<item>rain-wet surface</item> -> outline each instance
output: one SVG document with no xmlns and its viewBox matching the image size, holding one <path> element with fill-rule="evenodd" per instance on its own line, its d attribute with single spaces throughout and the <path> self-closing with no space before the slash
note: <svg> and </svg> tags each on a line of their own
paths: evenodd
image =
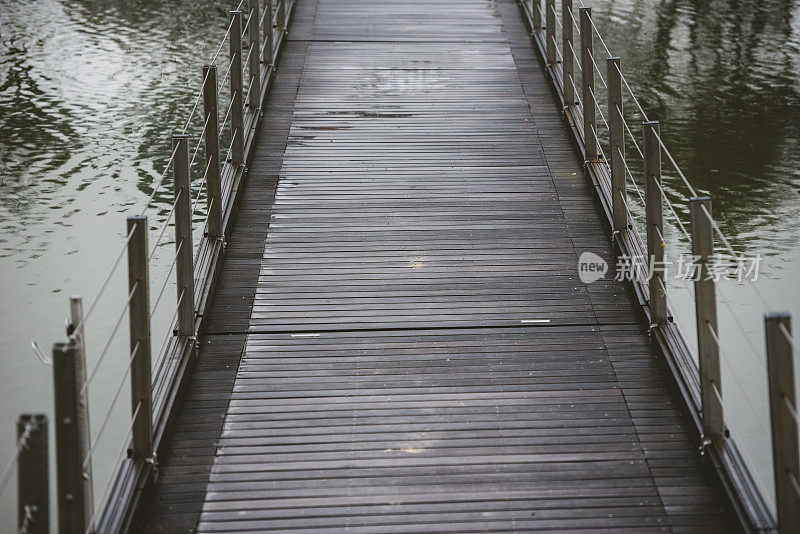
<svg viewBox="0 0 800 534">
<path fill-rule="evenodd" d="M 4 341 L 0 427 L 0 461 L 10 455 L 12 422 L 20 411 L 51 411 L 50 370 L 37 361 L 28 344 L 36 338 L 44 350 L 62 336 L 68 294 L 93 296 L 121 246 L 125 215 L 143 204 L 169 155 L 169 134 L 188 114 L 199 83 L 201 60 L 213 54 L 232 2 L 206 1 L 73 2 L 45 0 L 30 3 L 2 0 L 0 4 L 0 221 L 0 276 L 4 277 L 0 327 Z M 715 215 L 732 244 L 747 255 L 764 254 L 763 271 L 758 287 L 775 309 L 787 309 L 800 316 L 800 286 L 797 282 L 800 197 L 800 11 L 795 1 L 758 2 L 598 1 L 592 4 L 597 25 L 612 52 L 623 57 L 623 69 L 651 119 L 662 120 L 662 136 L 696 189 L 713 195 Z M 730 285 L 723 290 L 748 337 L 742 337 L 726 306 L 721 308 L 723 337 L 729 330 L 729 356 L 737 375 L 724 371 L 740 433 L 751 437 L 750 450 L 767 482 L 770 475 L 764 432 L 763 366 L 752 349 L 762 350 L 761 303 L 749 288 Z M 121 278 L 112 283 L 108 303 L 87 336 L 95 355 L 102 346 L 124 292 Z M 667 192 L 686 221 L 685 194 L 674 175 L 665 178 Z M 119 376 L 113 367 L 107 377 L 114 384 L 97 393 L 101 407 Z M 392 93 L 392 81 L 376 72 L 375 89 Z M 676 290 L 676 300 L 684 314 L 692 313 L 687 293 Z M 738 377 L 753 396 L 752 403 L 743 401 L 734 382 Z M 436 80 L 416 80 L 421 90 Z M 3 512 L 10 510 L 8 495 L 3 495 Z M 167 206 L 167 191 L 155 201 Z M 763 415 L 753 417 L 750 403 Z M 316 130 L 347 127 L 315 126 Z"/>
</svg>

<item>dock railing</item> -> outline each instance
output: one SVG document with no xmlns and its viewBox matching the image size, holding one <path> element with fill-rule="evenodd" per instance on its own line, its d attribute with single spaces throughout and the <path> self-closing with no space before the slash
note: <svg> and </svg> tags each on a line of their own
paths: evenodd
<svg viewBox="0 0 800 534">
<path fill-rule="evenodd" d="M 750 339 L 717 281 L 720 256 L 738 267 L 747 260 L 733 248 L 712 215 L 712 198 L 697 193 L 661 137 L 659 122 L 648 116 L 624 74 L 623 59 L 612 53 L 595 24 L 591 8 L 582 2 L 546 0 L 519 0 L 521 10 L 563 110 L 565 121 L 584 159 L 586 170 L 605 215 L 618 258 L 634 259 L 631 281 L 654 343 L 663 356 L 697 430 L 698 443 L 745 529 L 754 532 L 800 532 L 800 474 L 798 458 L 798 418 L 793 357 L 795 347 L 789 314 L 774 312 L 756 284 L 746 284 L 764 306 L 765 351 L 755 348 L 761 343 Z M 734 423 L 727 417 L 721 377 L 721 363 L 728 367 L 741 396 L 753 410 L 756 421 L 761 421 L 725 349 L 725 335 L 718 327 L 717 304 L 726 305 L 747 343 L 749 352 L 767 372 L 771 428 L 765 435 L 771 434 L 775 483 L 775 515 L 767 492 L 745 450 L 737 445 Z M 682 332 L 665 275 L 667 265 L 674 262 L 680 236 L 691 246 L 693 288 L 685 286 L 695 306 L 696 347 L 690 346 Z M 670 192 L 688 202 L 690 218 L 685 222 L 662 184 L 662 159 L 667 159 L 664 171 L 676 185 Z M 677 231 L 678 239 L 665 238 L 665 217 Z M 598 51 L 606 60 L 598 61 Z"/>
<path fill-rule="evenodd" d="M 202 329 L 234 216 L 267 93 L 275 74 L 275 62 L 285 39 L 295 2 L 291 0 L 241 0 L 236 8 L 228 12 L 228 24 L 212 58 L 202 68 L 200 86 L 185 122 L 167 138 L 172 151 L 146 202 L 126 219 L 124 240 L 94 298 L 84 310 L 81 297 L 71 297 L 66 340 L 52 346 L 52 360 L 33 347 L 53 371 L 56 466 L 57 531 L 61 533 L 123 532 L 129 529 L 145 487 L 158 475 L 158 458 L 179 397 L 196 357 L 198 336 Z M 18 532 L 43 533 L 50 531 L 47 419 L 42 415 L 22 415 L 17 424 L 18 445 L 0 480 L 0 492 L 18 471 Z M 113 277 L 121 268 L 127 256 L 127 298 L 119 306 L 110 332 L 106 332 L 104 345 L 88 369 L 84 338 Z M 98 379 L 98 372 L 118 345 L 125 321 L 128 326 L 128 351 L 107 411 L 100 416 L 96 432 L 89 432 L 89 391 Z M 91 464 L 101 448 L 100 441 L 108 435 L 113 412 L 126 388 L 130 390 L 130 418 L 108 479 L 95 490 Z M 166 274 L 152 293 L 149 274 L 155 253 L 168 245 L 172 233 L 175 245 Z M 156 312 L 172 315 L 165 337 L 153 353 L 151 326 Z M 155 199 L 172 198 L 166 217 L 152 228 L 147 215 L 165 208 Z M 173 311 L 165 310 L 170 292 L 175 291 Z"/>
<path fill-rule="evenodd" d="M 178 399 L 190 371 L 237 204 L 264 102 L 275 72 L 275 60 L 284 42 L 294 3 L 290 0 L 243 0 L 229 14 L 229 24 L 213 58 L 202 69 L 202 83 L 185 124 L 170 136 L 171 154 L 144 207 L 126 219 L 124 244 L 84 314 L 81 297 L 71 298 L 66 341 L 52 346 L 55 409 L 57 528 L 60 533 L 117 532 L 128 530 L 145 488 L 158 474 L 158 457 Z M 753 283 L 749 285 L 766 307 L 764 365 L 767 369 L 777 513 L 773 514 L 763 487 L 743 450 L 737 446 L 732 421 L 726 418 L 720 366 L 725 362 L 736 377 L 732 362 L 727 361 L 716 314 L 720 289 L 712 273 L 717 247 L 735 261 L 742 260 L 712 217 L 711 197 L 698 195 L 661 138 L 658 122 L 650 120 L 625 77 L 622 60 L 611 53 L 593 21 L 591 8 L 582 5 L 576 10 L 569 0 L 520 0 L 534 42 L 543 59 L 611 229 L 618 255 L 648 260 L 632 283 L 653 339 L 665 359 L 697 430 L 698 442 L 746 530 L 800 532 L 800 467 L 798 463 L 798 424 L 793 357 L 795 348 L 789 314 L 775 313 Z M 36 533 L 50 531 L 47 419 L 41 415 L 22 415 L 17 424 L 17 447 L 0 475 L 1 492 L 17 470 L 19 532 Z M 672 245 L 665 237 L 665 214 L 691 245 L 697 273 L 691 295 L 695 303 L 697 347 L 690 347 L 676 321 L 663 267 Z M 127 295 L 92 369 L 86 367 L 84 336 L 97 305 L 126 256 L 128 271 Z M 89 431 L 89 390 L 128 317 L 129 351 L 109 407 L 95 433 Z M 131 415 L 110 476 L 96 501 L 91 463 L 126 385 L 131 391 Z M 176 246 L 166 275 L 151 298 L 149 274 L 152 258 L 171 226 Z M 151 323 L 169 288 L 176 291 L 170 328 L 154 355 L 151 344 Z M 690 221 L 685 223 L 662 186 L 662 158 L 689 198 Z M 157 195 L 172 194 L 168 215 L 156 228 L 149 227 L 148 214 Z M 630 102 L 642 126 L 642 139 L 638 142 L 625 112 Z M 596 40 L 607 55 L 605 70 L 596 61 Z M 735 385 L 749 398 L 738 377 Z M 606 94 L 597 95 L 597 79 Z M 192 177 L 201 177 L 193 192 Z M 753 356 L 762 355 L 752 342 Z"/>
</svg>

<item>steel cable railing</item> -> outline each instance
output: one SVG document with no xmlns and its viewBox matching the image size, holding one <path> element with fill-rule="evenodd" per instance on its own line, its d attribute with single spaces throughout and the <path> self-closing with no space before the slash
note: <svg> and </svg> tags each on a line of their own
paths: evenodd
<svg viewBox="0 0 800 534">
<path fill-rule="evenodd" d="M 79 513 L 59 514 L 59 529 L 74 531 L 112 531 L 123 522 L 138 486 L 134 472 L 150 476 L 157 463 L 156 451 L 168 416 L 166 399 L 179 386 L 181 366 L 190 365 L 189 357 L 197 346 L 197 333 L 208 305 L 209 283 L 221 260 L 226 226 L 243 174 L 270 77 L 274 76 L 274 60 L 285 37 L 285 24 L 294 2 L 277 1 L 275 10 L 270 0 L 241 0 L 229 14 L 227 27 L 203 72 L 198 91 L 188 104 L 186 118 L 171 137 L 172 149 L 163 169 L 152 180 L 151 190 L 137 215 L 128 218 L 124 242 L 84 314 L 81 298 L 69 321 L 67 342 L 54 345 L 52 363 L 43 355 L 36 356 L 53 366 L 57 417 L 74 419 L 78 424 L 66 429 L 57 426 L 58 442 L 76 448 L 78 465 L 67 465 L 59 455 L 56 470 L 60 489 L 67 488 L 74 497 L 69 502 L 59 499 L 59 506 L 68 506 Z M 111 314 L 109 332 L 87 373 L 84 341 L 87 324 L 96 317 L 102 301 L 105 315 L 107 295 L 126 255 L 128 270 L 127 296 L 120 310 Z M 124 318 L 128 317 L 130 346 L 107 405 L 96 415 L 99 424 L 94 434 L 89 435 L 89 393 L 118 350 Z M 99 490 L 99 500 L 94 501 L 91 467 L 108 440 L 117 439 L 124 430 L 113 427 L 125 389 L 136 399 L 110 478 Z M 172 316 L 159 327 L 166 327 L 159 351 L 152 353 L 151 329 L 163 314 Z M 159 223 L 150 229 L 146 215 L 166 193 L 173 197 L 167 207 L 156 210 Z M 150 299 L 150 265 L 157 264 L 161 281 L 154 300 Z M 19 507 L 29 516 L 20 515 L 20 525 L 40 520 L 35 503 Z M 175 252 L 164 260 L 156 253 L 169 241 L 175 241 Z M 175 308 L 164 308 L 164 296 L 173 285 L 176 292 Z M 6 485 L 18 454 L 0 475 L 0 491 Z M 21 452 L 29 440 L 24 434 L 17 444 Z M 165 240 L 168 227 L 174 229 L 174 239 Z M 230 48 L 227 60 L 220 60 L 226 45 Z M 219 63 L 225 71 L 220 80 L 217 75 Z M 241 7 L 250 4 L 244 14 Z M 156 239 L 148 244 L 150 234 Z M 261 57 L 268 50 L 270 57 Z"/>
<path fill-rule="evenodd" d="M 654 247 L 660 247 L 665 262 L 673 262 L 675 253 L 664 234 L 662 216 L 665 206 L 669 217 L 667 224 L 675 226 L 677 241 L 692 246 L 692 260 L 701 274 L 694 291 L 683 285 L 696 306 L 697 348 L 690 348 L 681 335 L 668 334 L 674 314 L 665 311 L 678 306 L 672 303 L 663 277 L 648 271 L 648 281 L 634 282 L 641 304 L 653 320 L 654 332 L 669 354 L 689 354 L 715 376 L 697 378 L 697 365 L 680 359 L 676 365 L 680 379 L 689 385 L 687 403 L 696 403 L 701 430 L 710 453 L 726 446 L 727 435 L 722 432 L 726 420 L 722 414 L 703 409 L 717 397 L 722 400 L 719 372 L 719 359 L 726 366 L 764 434 L 768 434 L 758 414 L 755 401 L 747 391 L 734 361 L 725 349 L 726 338 L 717 325 L 716 307 L 718 300 L 728 310 L 736 334 L 743 336 L 752 357 L 750 361 L 762 369 L 768 368 L 773 442 L 793 447 L 791 465 L 776 465 L 778 502 L 781 517 L 781 495 L 791 483 L 796 498 L 796 474 L 800 471 L 796 440 L 782 437 L 796 435 L 798 428 L 792 357 L 795 350 L 788 314 L 773 314 L 769 301 L 755 283 L 747 284 L 765 310 L 766 352 L 759 350 L 719 284 L 719 297 L 714 291 L 716 282 L 710 270 L 725 260 L 738 269 L 748 259 L 735 249 L 712 214 L 710 199 L 699 194 L 662 138 L 658 122 L 651 120 L 594 21 L 590 8 L 580 0 L 580 21 L 573 11 L 571 2 L 563 2 L 561 13 L 557 13 L 554 0 L 546 0 L 543 13 L 540 0 L 523 1 L 524 11 L 532 29 L 532 34 L 562 100 L 564 112 L 571 117 L 574 133 L 585 153 L 587 169 L 599 186 L 598 191 L 612 221 L 613 236 L 622 251 L 646 252 L 649 258 L 656 257 Z M 767 494 L 759 472 L 742 473 L 730 454 L 740 454 L 735 447 L 719 456 L 732 479 L 746 481 L 751 475 L 762 501 L 746 504 L 757 529 L 774 521 L 765 502 Z M 774 401 L 775 391 L 785 389 L 791 424 L 782 418 Z M 596 59 L 595 39 L 608 56 L 605 76 Z M 608 113 L 603 112 L 606 102 L 595 93 L 595 73 L 608 95 Z M 634 119 L 642 119 L 643 139 L 634 134 L 631 124 Z M 640 224 L 658 238 L 645 240 L 639 231 Z M 684 221 L 687 211 L 675 203 L 688 203 L 691 222 Z M 635 153 L 627 156 L 624 150 L 625 143 L 634 145 Z M 630 205 L 628 185 L 633 188 L 636 206 Z M 746 465 L 753 465 L 746 450 L 741 449 Z M 565 53 L 571 57 L 569 70 L 563 67 Z M 612 161 L 605 157 L 605 147 L 611 147 Z M 635 176 L 642 176 L 642 188 L 637 183 Z M 599 112 L 601 122 L 598 128 L 595 112 Z M 668 167 L 662 171 L 661 155 Z M 662 173 L 669 180 L 662 185 Z M 666 185 L 674 181 L 676 190 Z M 800 510 L 800 499 L 793 507 Z M 583 71 L 591 67 L 592 76 Z M 560 33 L 563 44 L 555 37 Z M 623 101 L 634 104 L 625 107 Z"/>
</svg>

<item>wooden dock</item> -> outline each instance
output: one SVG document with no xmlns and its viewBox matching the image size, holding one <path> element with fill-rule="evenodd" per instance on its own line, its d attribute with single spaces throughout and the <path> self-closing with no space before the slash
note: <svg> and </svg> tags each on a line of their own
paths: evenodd
<svg viewBox="0 0 800 534">
<path fill-rule="evenodd" d="M 192 375 L 161 459 L 159 478 L 136 521 L 139 532 L 430 532 L 543 531 L 728 532 L 735 528 L 726 501 L 700 457 L 690 421 L 673 397 L 664 365 L 653 351 L 629 287 L 613 280 L 614 257 L 602 216 L 516 2 L 509 0 L 299 0 L 269 97 Z M 611 264 L 611 274 L 587 285 L 578 279 L 578 256 L 590 250 Z"/>
</svg>

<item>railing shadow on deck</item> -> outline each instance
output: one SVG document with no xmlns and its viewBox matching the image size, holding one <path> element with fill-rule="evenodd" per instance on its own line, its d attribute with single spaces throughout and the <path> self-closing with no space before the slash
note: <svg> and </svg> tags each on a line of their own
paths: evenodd
<svg viewBox="0 0 800 534">
<path fill-rule="evenodd" d="M 717 261 L 715 235 L 723 254 L 736 263 L 745 260 L 735 251 L 712 217 L 711 197 L 698 195 L 661 139 L 658 121 L 651 121 L 624 76 L 620 59 L 610 52 L 592 17 L 591 8 L 579 0 L 580 8 L 574 10 L 572 0 L 561 0 L 558 11 L 555 0 L 519 0 L 520 10 L 552 85 L 569 132 L 584 160 L 586 172 L 603 212 L 618 258 L 634 259 L 630 280 L 651 338 L 664 359 L 697 433 L 699 451 L 706 457 L 745 532 L 800 532 L 800 476 L 798 456 L 798 421 L 793 361 L 794 345 L 789 314 L 772 312 L 768 302 L 755 285 L 750 285 L 767 312 L 764 316 L 766 352 L 760 363 L 767 366 L 776 500 L 774 516 L 768 495 L 744 449 L 738 446 L 730 421 L 724 418 L 720 363 L 725 362 L 736 377 L 732 364 L 726 361 L 718 329 L 716 287 L 713 261 Z M 695 269 L 693 295 L 698 349 L 693 350 L 675 320 L 675 310 L 668 293 L 665 276 L 671 244 L 664 236 L 665 205 L 669 210 L 665 213 L 690 245 Z M 676 181 L 687 193 L 691 219 L 686 225 L 662 187 L 661 155 L 666 156 Z M 640 146 L 623 112 L 623 99 L 628 101 L 641 121 L 643 137 Z M 595 40 L 606 54 L 605 78 L 595 58 Z M 605 100 L 596 97 L 595 73 L 602 82 Z M 626 141 L 634 147 L 633 157 L 626 156 Z M 738 377 L 735 382 L 747 397 Z M 643 186 L 637 185 L 634 175 L 639 176 Z M 604 145 L 610 151 L 610 159 L 604 152 Z M 761 354 L 751 342 L 754 354 Z"/>
<path fill-rule="evenodd" d="M 144 490 L 158 477 L 158 457 L 198 350 L 197 346 L 225 250 L 225 238 L 230 232 L 262 114 L 262 107 L 275 75 L 275 64 L 286 39 L 287 30 L 295 5 L 295 0 L 241 0 L 236 8 L 228 12 L 229 23 L 213 58 L 202 69 L 202 83 L 184 126 L 171 135 L 172 153 L 141 212 L 126 219 L 126 240 L 84 315 L 81 297 L 71 297 L 66 342 L 54 344 L 51 361 L 34 346 L 39 358 L 53 366 L 55 411 L 57 524 L 53 530 L 61 533 L 122 532 L 129 530 Z M 17 449 L 0 478 L 0 490 L 8 483 L 16 466 L 18 483 L 18 531 L 30 533 L 50 533 L 47 417 L 23 413 L 17 425 Z M 92 369 L 87 370 L 83 342 L 86 325 L 126 255 L 128 270 L 127 298 Z M 129 326 L 130 354 L 110 404 L 94 437 L 89 430 L 89 389 L 101 364 L 114 349 L 115 339 L 127 314 Z M 110 477 L 95 505 L 91 462 L 127 383 L 131 393 L 131 416 Z M 170 226 L 174 227 L 175 250 L 167 273 L 151 306 L 149 271 L 152 259 Z M 176 306 L 165 339 L 151 361 L 151 322 L 170 284 L 176 287 Z M 172 173 L 172 201 L 167 217 L 155 232 L 155 243 L 149 244 L 148 213 L 156 196 L 165 193 Z M 191 179 L 196 160 L 203 176 L 193 193 Z M 203 124 L 195 140 L 189 138 L 193 122 Z M 193 234 L 203 234 L 193 246 Z"/>
</svg>

